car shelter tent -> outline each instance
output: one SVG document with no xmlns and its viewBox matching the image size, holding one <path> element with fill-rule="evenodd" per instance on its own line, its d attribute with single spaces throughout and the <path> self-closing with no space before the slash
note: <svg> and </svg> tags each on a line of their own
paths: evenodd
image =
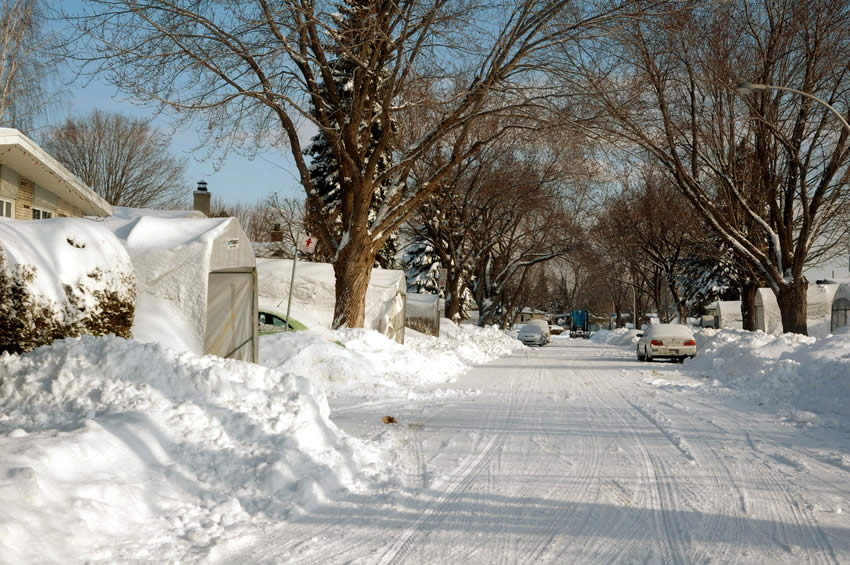
<svg viewBox="0 0 850 565">
<path fill-rule="evenodd" d="M 741 301 L 717 301 L 714 306 L 714 327 L 719 329 L 728 328 L 743 329 L 743 319 L 741 311 Z"/>
<path fill-rule="evenodd" d="M 399 343 L 404 343 L 404 335 L 406 304 L 406 279 L 403 271 L 375 268 L 371 272 L 366 298 L 364 327 L 376 330 Z M 295 281 L 291 307 L 291 316 L 309 327 L 314 326 L 331 328 L 335 301 L 335 279 L 332 264 L 299 261 L 296 267 Z M 292 259 L 257 259 L 258 287 L 260 308 L 272 308 L 277 312 L 286 311 L 293 265 Z"/>
<path fill-rule="evenodd" d="M 164 212 L 118 208 L 114 216 L 104 220 L 126 247 L 136 271 L 138 304 L 156 304 L 156 316 L 166 311 L 184 319 L 171 321 L 189 328 L 195 339 L 187 348 L 200 353 L 253 362 L 258 361 L 258 321 L 256 263 L 251 243 L 236 218 L 208 218 L 193 212 Z M 145 308 L 137 308 L 137 317 L 145 315 Z"/>
<path fill-rule="evenodd" d="M 850 282 L 842 282 L 838 284 L 834 295 L 832 301 L 830 317 L 830 329 L 831 333 L 835 333 L 842 328 L 850 328 Z"/>
<path fill-rule="evenodd" d="M 814 284 L 810 283 L 807 292 L 807 319 L 808 335 L 816 337 L 823 337 L 831 332 L 833 303 L 833 299 L 840 285 L 835 284 Z M 757 290 L 755 305 L 755 328 L 772 334 L 778 334 L 782 332 L 782 325 L 781 314 L 775 294 L 770 288 L 761 288 Z"/>
</svg>

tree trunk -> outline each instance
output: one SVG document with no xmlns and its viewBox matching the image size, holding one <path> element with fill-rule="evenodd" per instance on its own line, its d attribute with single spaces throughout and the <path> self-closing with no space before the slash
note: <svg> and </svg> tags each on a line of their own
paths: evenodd
<svg viewBox="0 0 850 565">
<path fill-rule="evenodd" d="M 375 261 L 376 253 L 373 249 L 371 239 L 365 230 L 357 229 L 352 233 L 347 245 L 340 250 L 333 264 L 335 279 L 335 301 L 333 323 L 333 329 L 346 327 L 351 328 L 363 328 L 365 321 L 365 299 L 371 272 Z"/>
<path fill-rule="evenodd" d="M 755 331 L 756 327 L 756 317 L 755 301 L 759 284 L 753 280 L 749 279 L 741 285 L 741 309 L 743 328 L 744 330 Z"/>
<path fill-rule="evenodd" d="M 781 286 L 776 295 L 781 315 L 784 333 L 795 333 L 807 335 L 807 295 L 808 281 L 804 278 L 792 280 L 789 284 Z"/>
<path fill-rule="evenodd" d="M 460 276 L 455 275 L 449 271 L 446 289 L 445 312 L 445 316 L 456 323 L 460 323 L 461 313 L 461 307 L 462 303 L 460 290 L 461 284 Z"/>
</svg>

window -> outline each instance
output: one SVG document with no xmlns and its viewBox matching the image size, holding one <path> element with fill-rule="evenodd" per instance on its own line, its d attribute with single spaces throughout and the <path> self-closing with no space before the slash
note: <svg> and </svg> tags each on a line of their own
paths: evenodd
<svg viewBox="0 0 850 565">
<path fill-rule="evenodd" d="M 0 199 L 0 217 L 14 218 L 14 206 L 12 201 L 4 199 Z"/>
<path fill-rule="evenodd" d="M 32 218 L 37 220 L 38 219 L 48 219 L 52 218 L 52 212 L 36 208 L 32 208 Z"/>
<path fill-rule="evenodd" d="M 291 325 L 288 326 L 285 319 L 279 317 L 268 313 L 260 312 L 259 315 L 259 321 L 261 325 L 272 326 L 282 328 L 286 328 L 290 330 L 295 330 Z"/>
<path fill-rule="evenodd" d="M 844 298 L 838 298 L 833 303 L 832 308 L 831 331 L 833 332 L 837 329 L 850 325 L 850 299 Z"/>
</svg>

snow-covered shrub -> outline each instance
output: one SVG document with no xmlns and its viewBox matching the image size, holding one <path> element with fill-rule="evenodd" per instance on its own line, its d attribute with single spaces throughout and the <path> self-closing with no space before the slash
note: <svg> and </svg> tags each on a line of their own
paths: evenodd
<svg viewBox="0 0 850 565">
<path fill-rule="evenodd" d="M 57 219 L 46 221 L 5 221 L 0 224 L 0 351 L 20 352 L 31 350 L 59 338 L 111 334 L 130 338 L 135 308 L 135 275 L 127 253 L 112 233 L 96 223 L 86 219 Z"/>
</svg>

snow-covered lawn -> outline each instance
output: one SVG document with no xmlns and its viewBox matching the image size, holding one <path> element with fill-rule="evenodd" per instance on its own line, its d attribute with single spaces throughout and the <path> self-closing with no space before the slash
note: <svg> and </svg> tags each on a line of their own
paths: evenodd
<svg viewBox="0 0 850 565">
<path fill-rule="evenodd" d="M 142 563 L 293 562 L 327 563 L 546 562 L 840 562 L 850 559 L 850 412 L 850 334 L 817 339 L 726 330 L 699 332 L 700 356 L 681 365 L 634 362 L 634 331 L 600 332 L 590 340 L 553 339 L 551 346 L 529 349 L 496 329 L 480 329 L 444 321 L 440 339 L 409 331 L 403 346 L 369 330 L 280 333 L 261 338 L 262 366 L 198 355 L 111 336 L 61 340 L 23 355 L 0 355 L 0 563 Z"/>
<path fill-rule="evenodd" d="M 276 521 L 344 492 L 364 492 L 391 479 L 386 445 L 352 437 L 338 429 L 329 417 L 328 397 L 350 392 L 380 398 L 388 395 L 415 396 L 430 386 L 448 382 L 475 363 L 488 361 L 521 345 L 497 331 L 456 326 L 446 321 L 447 337 L 440 339 L 409 332 L 408 346 L 402 346 L 373 331 L 356 330 L 286 333 L 263 337 L 264 366 L 194 354 L 111 336 L 61 340 L 25 355 L 0 355 L 0 563 L 149 561 L 188 560 L 229 539 L 241 537 L 268 521 Z"/>
</svg>

